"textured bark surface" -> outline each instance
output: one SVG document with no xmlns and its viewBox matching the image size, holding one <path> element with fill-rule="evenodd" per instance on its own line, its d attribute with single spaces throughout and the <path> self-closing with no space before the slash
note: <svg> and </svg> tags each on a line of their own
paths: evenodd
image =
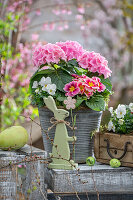
<svg viewBox="0 0 133 200">
<path fill-rule="evenodd" d="M 127 150 L 125 155 L 120 161 L 122 166 L 133 167 L 133 135 L 124 135 L 109 133 L 103 133 L 105 134 L 100 133 L 96 133 L 94 141 L 94 151 L 97 162 L 98 161 L 102 163 L 106 163 L 109 164 L 109 162 L 112 158 L 110 156 L 107 151 L 107 142 L 104 140 L 108 139 L 110 146 L 109 150 L 112 155 L 114 158 L 118 158 L 124 153 L 124 149 L 126 142 L 130 142 L 131 143 L 127 145 Z"/>
</svg>

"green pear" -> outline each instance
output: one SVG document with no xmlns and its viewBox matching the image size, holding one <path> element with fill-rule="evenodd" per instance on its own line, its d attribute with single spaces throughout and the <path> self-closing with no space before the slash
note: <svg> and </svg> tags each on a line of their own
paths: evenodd
<svg viewBox="0 0 133 200">
<path fill-rule="evenodd" d="M 13 126 L 11 127 L 6 129 L 0 133 L 0 149 L 5 150 L 11 149 L 12 150 L 20 149 L 22 147 L 27 143 L 28 139 L 28 134 L 26 130 L 26 129 L 21 126 Z"/>
</svg>

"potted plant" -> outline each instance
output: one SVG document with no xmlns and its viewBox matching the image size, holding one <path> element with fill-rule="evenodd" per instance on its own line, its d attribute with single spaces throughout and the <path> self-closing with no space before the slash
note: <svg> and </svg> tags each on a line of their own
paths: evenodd
<svg viewBox="0 0 133 200">
<path fill-rule="evenodd" d="M 95 156 L 97 161 L 104 163 L 108 163 L 109 164 L 110 159 L 115 158 L 120 160 L 121 161 L 121 165 L 124 166 L 133 167 L 133 103 L 128 104 L 130 105 L 118 105 L 117 109 L 113 110 L 113 107 L 110 107 L 109 110 L 111 114 L 111 117 L 106 130 L 100 132 L 95 134 L 95 138 L 94 143 L 95 143 L 94 147 Z"/>
<path fill-rule="evenodd" d="M 77 137 L 76 145 L 70 145 L 71 152 L 74 151 L 75 153 L 75 161 L 79 163 L 84 163 L 87 157 L 92 155 L 92 146 L 91 133 L 94 129 L 99 128 L 102 112 L 105 108 L 108 102 L 112 87 L 109 77 L 111 76 L 111 71 L 108 67 L 108 63 L 106 59 L 98 53 L 86 51 L 78 42 L 74 41 L 68 41 L 64 42 L 58 42 L 55 44 L 51 44 L 49 43 L 43 46 L 40 45 L 35 48 L 33 52 L 33 57 L 32 57 L 34 65 L 38 68 L 30 80 L 30 88 L 31 94 L 32 104 L 39 106 L 39 111 L 41 126 L 45 129 L 51 126 L 50 122 L 50 118 L 54 115 L 45 107 L 43 98 L 52 95 L 56 103 L 56 106 L 71 110 L 71 117 L 67 118 L 70 122 L 72 116 L 73 125 L 76 123 L 77 130 L 75 131 L 69 130 L 68 132 L 71 137 L 74 133 Z M 42 132 L 43 136 L 44 146 L 46 151 L 51 152 L 51 141 L 46 141 L 46 135 Z M 49 133 L 50 138 L 54 139 L 54 127 Z"/>
</svg>

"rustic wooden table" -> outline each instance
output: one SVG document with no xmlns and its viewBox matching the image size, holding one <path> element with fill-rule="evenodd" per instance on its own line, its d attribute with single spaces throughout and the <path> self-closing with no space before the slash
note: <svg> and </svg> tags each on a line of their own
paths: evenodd
<svg viewBox="0 0 133 200">
<path fill-rule="evenodd" d="M 30 184 L 36 180 L 36 175 L 33 170 L 33 164 L 35 169 L 40 178 L 40 186 L 43 191 L 42 192 L 46 195 L 46 186 L 48 183 L 48 187 L 52 192 L 48 194 L 47 199 L 50 200 L 74 200 L 78 199 L 85 200 L 87 199 L 92 200 L 97 200 L 97 193 L 99 194 L 100 200 L 133 200 L 133 168 L 122 167 L 115 169 L 107 165 L 103 165 L 99 163 L 92 167 L 85 165 L 79 165 L 79 169 L 78 175 L 76 170 L 53 170 L 47 168 L 44 164 L 39 161 L 35 162 L 26 162 L 26 170 L 27 174 L 24 183 L 24 194 L 26 195 L 27 190 Z M 0 170 L 0 195 L 1 197 L 5 195 L 4 199 L 15 200 L 16 190 L 16 179 L 9 165 L 8 170 L 8 175 L 6 171 Z M 43 156 L 43 158 L 47 158 L 46 152 L 36 148 L 32 148 L 32 152 L 30 147 L 26 145 L 25 147 L 18 151 L 11 152 L 5 151 L 0 151 L 0 166 L 3 166 L 2 162 L 5 164 L 9 163 L 10 159 L 14 159 L 19 158 L 25 156 L 29 156 L 33 155 Z M 38 187 L 38 189 L 34 191 L 30 194 L 30 200 L 43 200 L 44 198 Z M 9 194 L 12 198 L 6 198 Z"/>
</svg>

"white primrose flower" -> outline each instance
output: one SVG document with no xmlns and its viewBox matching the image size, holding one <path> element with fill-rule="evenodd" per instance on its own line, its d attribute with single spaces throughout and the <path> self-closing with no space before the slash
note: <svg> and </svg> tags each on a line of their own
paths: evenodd
<svg viewBox="0 0 133 200">
<path fill-rule="evenodd" d="M 44 79 L 42 80 L 41 85 L 42 86 L 42 89 L 43 91 L 47 91 L 47 87 L 49 84 L 51 84 L 51 78 L 50 77 L 45 78 L 45 82 Z M 44 78 L 44 77 L 43 77 Z"/>
<path fill-rule="evenodd" d="M 42 77 L 39 83 L 39 85 L 44 86 L 45 83 L 51 84 L 51 78 L 50 77 L 44 78 L 46 77 Z"/>
<path fill-rule="evenodd" d="M 130 103 L 129 106 L 130 111 L 131 110 L 132 113 L 133 111 L 133 103 Z"/>
<path fill-rule="evenodd" d="M 124 119 L 119 119 L 118 121 L 119 125 L 123 125 L 124 121 Z"/>
<path fill-rule="evenodd" d="M 108 129 L 109 131 L 113 130 L 114 133 L 115 131 L 115 127 L 112 121 L 109 121 L 108 125 Z"/>
<path fill-rule="evenodd" d="M 37 88 L 38 86 L 38 82 L 36 81 L 34 81 L 32 87 L 33 88 Z"/>
<path fill-rule="evenodd" d="M 113 107 L 111 107 L 108 109 L 111 114 L 112 118 L 114 114 L 113 113 Z"/>
<path fill-rule="evenodd" d="M 112 115 L 113 112 L 113 107 L 111 107 L 108 109 Z"/>
<path fill-rule="evenodd" d="M 52 95 L 54 95 L 56 90 L 56 85 L 54 84 L 48 84 L 46 90 L 47 88 L 47 92 Z"/>
<path fill-rule="evenodd" d="M 119 104 L 116 110 L 117 119 L 118 118 L 124 118 L 124 116 L 126 113 L 126 106 L 125 105 L 121 105 Z"/>
<path fill-rule="evenodd" d="M 43 86 L 45 82 L 45 79 L 47 78 L 43 77 L 42 77 L 39 83 L 39 85 Z"/>
</svg>

